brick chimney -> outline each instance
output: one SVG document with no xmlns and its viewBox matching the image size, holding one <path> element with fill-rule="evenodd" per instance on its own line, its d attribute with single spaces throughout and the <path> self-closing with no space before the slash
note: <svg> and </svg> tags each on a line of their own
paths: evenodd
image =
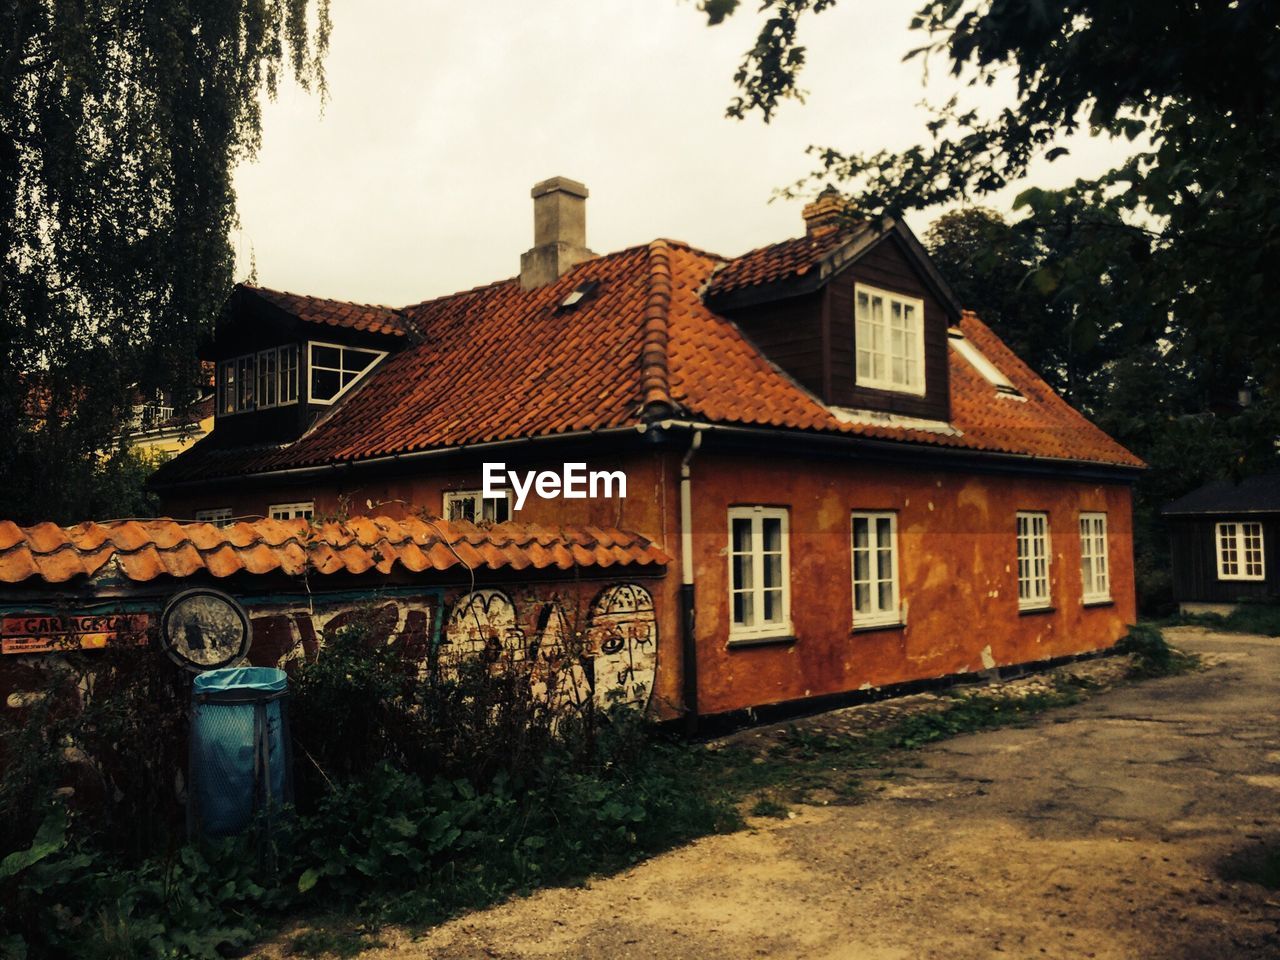
<svg viewBox="0 0 1280 960">
<path fill-rule="evenodd" d="M 520 282 L 523 289 L 531 289 L 554 282 L 573 266 L 595 256 L 586 246 L 585 202 L 589 191 L 582 183 L 563 177 L 555 177 L 536 184 L 530 193 L 534 201 L 534 246 L 521 256 Z"/>
<path fill-rule="evenodd" d="M 828 185 L 815 199 L 803 208 L 802 215 L 806 225 L 806 235 L 811 237 L 818 233 L 826 232 L 831 229 L 847 226 L 855 219 L 852 205 L 840 193 L 834 186 Z"/>
</svg>

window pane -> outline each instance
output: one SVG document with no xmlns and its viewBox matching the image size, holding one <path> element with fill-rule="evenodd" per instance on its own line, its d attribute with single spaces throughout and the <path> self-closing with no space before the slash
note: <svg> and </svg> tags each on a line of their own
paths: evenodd
<svg viewBox="0 0 1280 960">
<path fill-rule="evenodd" d="M 313 367 L 311 373 L 311 395 L 313 399 L 324 401 L 333 399 L 340 390 L 340 375 L 337 371 L 317 369 Z"/>
<path fill-rule="evenodd" d="M 892 581 L 892 552 L 887 549 L 877 550 L 878 559 L 877 574 L 879 580 L 886 581 Z"/>
<path fill-rule="evenodd" d="M 343 349 L 342 364 L 344 371 L 351 372 L 358 374 L 364 372 L 376 361 L 378 354 L 372 351 L 353 349 Z"/>
<path fill-rule="evenodd" d="M 763 585 L 766 589 L 771 588 L 780 588 L 782 584 L 782 558 L 780 554 L 766 554 L 763 559 L 763 570 L 764 580 Z"/>
<path fill-rule="evenodd" d="M 870 586 L 865 583 L 855 584 L 855 610 L 860 613 L 864 613 L 871 612 L 870 601 Z"/>
<path fill-rule="evenodd" d="M 743 626 L 750 626 L 754 624 L 753 596 L 750 592 L 734 592 L 733 598 L 734 614 L 734 623 Z"/>
<path fill-rule="evenodd" d="M 885 612 L 891 611 L 893 606 L 892 595 L 892 582 L 887 580 L 880 583 L 878 588 L 879 592 L 878 603 L 878 607 L 880 611 Z"/>
<path fill-rule="evenodd" d="M 733 581 L 732 585 L 734 589 L 748 589 L 754 586 L 752 560 L 751 554 L 734 554 L 732 566 L 733 574 Z"/>
<path fill-rule="evenodd" d="M 311 367 L 323 367 L 335 370 L 341 369 L 342 363 L 341 350 L 334 347 L 321 346 L 313 344 L 311 348 Z"/>
<path fill-rule="evenodd" d="M 510 502 L 506 496 L 495 498 L 489 498 L 484 501 L 484 517 L 495 522 L 507 522 L 510 518 Z"/>
<path fill-rule="evenodd" d="M 767 552 L 780 552 L 782 547 L 782 523 L 780 518 L 771 518 L 767 517 L 762 520 L 763 542 L 763 549 Z"/>
<path fill-rule="evenodd" d="M 783 606 L 781 589 L 767 590 L 763 594 L 764 602 L 764 621 L 768 623 L 776 623 L 782 621 L 782 612 Z"/>
<path fill-rule="evenodd" d="M 732 548 L 734 552 L 748 552 L 751 548 L 751 520 L 747 518 L 735 518 L 732 522 Z"/>
</svg>

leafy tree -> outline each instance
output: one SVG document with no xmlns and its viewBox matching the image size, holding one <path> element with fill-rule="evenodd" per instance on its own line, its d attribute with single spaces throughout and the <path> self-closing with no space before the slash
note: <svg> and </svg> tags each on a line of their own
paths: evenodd
<svg viewBox="0 0 1280 960">
<path fill-rule="evenodd" d="M 932 238 L 945 272 L 1043 374 L 1153 466 L 1138 489 L 1139 564 L 1159 570 L 1165 548 L 1156 518 L 1158 503 L 1216 476 L 1275 467 L 1280 383 L 1280 247 L 1280 115 L 1271 102 L 1280 78 L 1280 6 L 1263 0 L 1107 3 L 1097 0 L 925 0 L 910 23 L 923 40 L 907 57 L 941 58 L 962 92 L 934 110 L 920 144 L 901 151 L 852 152 L 814 146 L 819 169 L 783 193 L 807 192 L 817 182 L 839 182 L 866 216 L 895 215 L 958 201 L 972 203 L 1025 177 L 1032 161 L 1063 156 L 1068 135 L 1083 131 L 1133 144 L 1130 155 L 1114 169 L 1059 190 L 1025 189 L 1014 203 L 1026 216 L 1013 225 L 970 210 L 938 225 Z M 833 6 L 836 0 L 762 0 L 764 24 L 735 75 L 740 91 L 727 110 L 735 118 L 757 111 L 767 122 L 787 99 L 801 99 L 802 20 Z M 963 91 L 1012 78 L 1016 102 L 988 116 L 962 104 Z M 702 7 L 713 25 L 737 11 L 738 0 L 703 0 Z M 966 270 L 976 277 L 970 286 L 958 277 Z"/>
<path fill-rule="evenodd" d="M 233 262 L 229 231 L 236 220 L 232 168 L 259 146 L 262 94 L 273 95 L 284 71 L 323 91 L 322 61 L 329 35 L 328 0 L 265 3 L 246 0 L 199 0 L 193 3 L 132 3 L 119 0 L 8 0 L 0 9 L 0 363 L 0 516 L 25 520 L 80 520 L 92 511 L 125 512 L 137 508 L 136 459 L 113 449 L 136 393 L 170 392 L 181 409 L 201 384 L 195 350 L 231 289 Z M 113 488 L 122 495 L 102 503 Z"/>
</svg>

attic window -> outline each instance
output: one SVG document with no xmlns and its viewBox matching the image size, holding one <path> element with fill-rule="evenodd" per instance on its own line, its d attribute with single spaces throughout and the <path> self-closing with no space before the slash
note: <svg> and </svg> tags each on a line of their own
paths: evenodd
<svg viewBox="0 0 1280 960">
<path fill-rule="evenodd" d="M 562 311 L 573 309 L 596 292 L 600 285 L 598 280 L 589 280 L 580 284 L 563 299 L 558 308 Z"/>
<path fill-rule="evenodd" d="M 950 328 L 948 334 L 951 344 L 970 365 L 995 387 L 998 394 L 1015 398 L 1025 399 L 1021 393 L 1003 373 L 965 337 L 962 331 L 956 328 Z"/>
<path fill-rule="evenodd" d="M 387 355 L 385 351 L 354 348 L 332 343 L 310 342 L 309 346 L 309 402 L 317 404 L 331 405 L 338 399 L 380 360 Z"/>
</svg>

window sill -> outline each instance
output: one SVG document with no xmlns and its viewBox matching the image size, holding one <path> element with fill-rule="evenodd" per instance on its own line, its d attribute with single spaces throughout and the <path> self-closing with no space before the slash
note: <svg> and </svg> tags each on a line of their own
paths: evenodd
<svg viewBox="0 0 1280 960">
<path fill-rule="evenodd" d="M 1019 616 L 1035 615 L 1040 614 L 1051 614 L 1056 612 L 1056 607 L 1049 605 L 1037 606 L 1033 607 L 1019 608 Z"/>
<path fill-rule="evenodd" d="M 730 638 L 727 644 L 728 649 L 746 648 L 762 646 L 778 646 L 794 644 L 797 638 L 790 634 L 786 635 Z"/>
<path fill-rule="evenodd" d="M 1224 576 L 1220 575 L 1216 578 L 1222 582 L 1265 582 L 1266 576 Z"/>
<path fill-rule="evenodd" d="M 904 630 L 906 625 L 904 621 L 898 620 L 878 623 L 862 624 L 854 624 L 850 630 L 850 635 L 852 635 L 882 631 Z"/>
<path fill-rule="evenodd" d="M 1110 597 L 1101 598 L 1086 599 L 1082 601 L 1083 608 L 1105 607 L 1114 605 L 1114 599 Z"/>
</svg>

